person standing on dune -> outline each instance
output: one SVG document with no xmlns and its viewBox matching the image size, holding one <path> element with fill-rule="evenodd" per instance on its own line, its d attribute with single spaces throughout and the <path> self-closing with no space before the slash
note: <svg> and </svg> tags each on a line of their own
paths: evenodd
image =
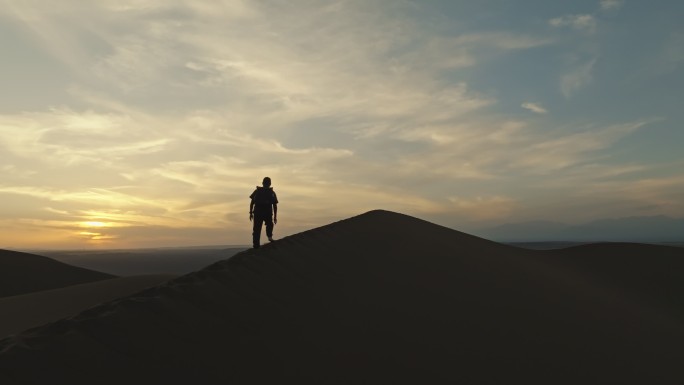
<svg viewBox="0 0 684 385">
<path fill-rule="evenodd" d="M 262 225 L 266 223 L 266 235 L 271 243 L 273 240 L 273 230 L 274 226 L 277 222 L 277 208 L 278 200 L 275 192 L 271 187 L 271 178 L 265 177 L 262 183 L 263 187 L 257 186 L 255 191 L 250 195 L 251 203 L 250 202 L 249 218 L 253 223 L 253 248 L 260 248 L 260 240 Z"/>
</svg>

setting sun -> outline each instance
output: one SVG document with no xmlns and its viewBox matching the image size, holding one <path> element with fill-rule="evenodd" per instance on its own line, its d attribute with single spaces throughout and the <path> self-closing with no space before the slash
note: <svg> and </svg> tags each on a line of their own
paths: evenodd
<svg viewBox="0 0 684 385">
<path fill-rule="evenodd" d="M 89 222 L 84 222 L 82 223 L 82 227 L 95 227 L 99 228 L 106 227 L 107 225 L 106 223 L 97 221 L 87 221 Z"/>
<path fill-rule="evenodd" d="M 84 229 L 84 230 L 77 233 L 81 238 L 86 240 L 90 242 L 94 242 L 99 243 L 103 241 L 107 241 L 116 238 L 103 232 L 106 228 L 110 227 L 111 224 L 105 222 L 97 221 L 86 221 L 80 223 L 80 227 Z"/>
</svg>

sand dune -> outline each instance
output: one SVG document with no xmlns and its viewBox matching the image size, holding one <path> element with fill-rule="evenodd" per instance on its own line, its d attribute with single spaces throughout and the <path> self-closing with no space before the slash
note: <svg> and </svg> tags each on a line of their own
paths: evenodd
<svg viewBox="0 0 684 385">
<path fill-rule="evenodd" d="M 144 275 L 119 278 L 115 278 L 50 290 L 15 296 L 0 298 L 0 315 L 0 338 L 34 327 L 75 315 L 95 305 L 133 294 L 144 289 L 155 286 L 176 276 L 170 275 Z"/>
<path fill-rule="evenodd" d="M 682 300 L 684 296 L 684 281 L 681 276 L 684 271 L 684 250 L 680 247 L 630 243 L 600 243 L 572 247 L 551 252 L 552 260 L 559 268 L 575 270 L 595 284 L 621 292 L 640 302 L 656 307 L 659 311 L 666 312 L 684 322 L 684 308 Z"/>
<path fill-rule="evenodd" d="M 0 297 L 19 295 L 44 290 L 48 290 L 78 284 L 113 278 L 112 275 L 65 264 L 46 257 L 25 253 L 6 250 L 0 250 Z"/>
<path fill-rule="evenodd" d="M 603 281 L 600 271 L 592 272 L 591 263 L 567 265 L 576 249 L 564 252 L 524 250 L 490 242 L 410 217 L 385 211 L 375 211 L 277 241 L 124 299 L 101 305 L 73 317 L 0 341 L 0 380 L 4 384 L 120 384 L 124 383 L 271 384 L 295 383 L 306 384 L 491 384 L 514 383 L 539 384 L 607 384 L 684 383 L 683 359 L 684 329 L 681 321 L 660 307 L 660 302 L 644 300 L 658 293 L 640 294 L 640 286 L 629 287 L 629 282 Z M 653 265 L 661 250 L 625 245 L 611 250 L 628 256 L 645 269 L 668 269 L 668 258 Z M 595 248 L 596 257 L 605 255 Z"/>
</svg>

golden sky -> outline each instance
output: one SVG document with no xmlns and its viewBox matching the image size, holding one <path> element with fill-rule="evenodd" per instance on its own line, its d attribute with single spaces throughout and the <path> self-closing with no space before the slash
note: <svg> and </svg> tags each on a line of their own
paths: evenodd
<svg viewBox="0 0 684 385">
<path fill-rule="evenodd" d="M 0 199 L 0 248 L 35 248 L 144 247 L 250 243 L 249 196 L 265 175 L 271 177 L 281 203 L 276 238 L 377 208 L 406 212 L 464 231 L 509 222 L 548 220 L 575 223 L 600 218 L 663 214 L 683 217 L 684 173 L 682 110 L 684 28 L 675 16 L 681 3 L 663 1 L 659 9 L 640 2 L 612 0 L 567 2 L 511 1 L 258 1 L 66 0 L 57 2 L 5 0 L 0 10 L 0 42 L 3 52 L 0 75 Z"/>
</svg>

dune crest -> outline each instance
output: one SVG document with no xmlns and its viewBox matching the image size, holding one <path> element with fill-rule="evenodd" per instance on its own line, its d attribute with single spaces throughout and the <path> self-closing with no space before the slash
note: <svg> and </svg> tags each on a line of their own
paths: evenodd
<svg viewBox="0 0 684 385">
<path fill-rule="evenodd" d="M 582 384 L 684 382 L 682 367 L 684 334 L 682 323 L 665 313 L 661 314 L 618 286 L 598 284 L 575 267 L 568 267 L 554 259 L 559 254 L 520 249 L 491 242 L 401 214 L 377 210 L 279 240 L 260 249 L 242 252 L 234 257 L 127 298 L 100 305 L 73 317 L 0 341 L 0 378 L 3 384 L 36 384 L 52 382 L 75 384 L 167 383 L 240 384 L 304 383 L 319 384 L 377 383 Z"/>
</svg>

